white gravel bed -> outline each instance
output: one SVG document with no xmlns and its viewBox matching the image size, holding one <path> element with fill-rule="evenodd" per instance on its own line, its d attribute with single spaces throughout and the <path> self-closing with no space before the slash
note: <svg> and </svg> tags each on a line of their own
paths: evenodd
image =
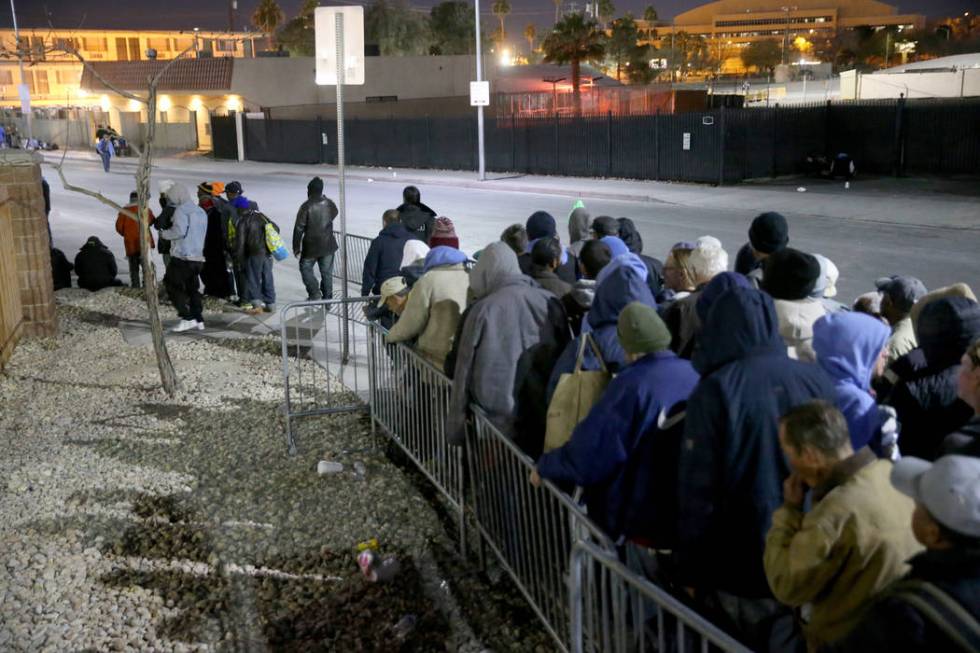
<svg viewBox="0 0 980 653">
<path fill-rule="evenodd" d="M 479 649 L 466 627 L 436 607 L 439 579 L 433 576 L 432 551 L 452 549 L 435 510 L 402 472 L 382 455 L 362 414 L 300 420 L 296 428 L 304 450 L 296 457 L 287 457 L 279 409 L 282 398 L 281 368 L 267 341 L 236 341 L 235 348 L 205 339 L 171 338 L 169 348 L 182 388 L 172 401 L 161 391 L 152 348 L 127 346 L 112 319 L 146 320 L 145 306 L 127 294 L 110 289 L 95 294 L 72 289 L 58 292 L 60 331 L 58 338 L 21 342 L 0 382 L 0 651 L 126 650 L 139 651 L 237 650 L 440 650 Z M 380 539 L 383 553 L 398 555 L 403 572 L 389 585 L 368 584 L 357 571 L 355 544 L 373 537 Z M 343 473 L 320 477 L 313 471 L 320 457 L 344 463 Z M 416 629 L 399 634 L 394 624 L 409 613 L 416 618 Z M 363 479 L 351 471 L 357 461 L 367 468 Z"/>
</svg>

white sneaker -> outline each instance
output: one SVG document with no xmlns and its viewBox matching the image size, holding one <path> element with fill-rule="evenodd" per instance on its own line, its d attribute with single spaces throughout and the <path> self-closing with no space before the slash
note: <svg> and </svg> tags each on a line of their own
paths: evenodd
<svg viewBox="0 0 980 653">
<path fill-rule="evenodd" d="M 204 320 L 199 320 L 195 322 L 196 326 L 197 331 L 201 331 L 205 330 L 205 325 L 203 321 Z"/>
<path fill-rule="evenodd" d="M 184 332 L 192 329 L 196 329 L 198 323 L 193 320 L 185 320 L 181 319 L 179 323 L 172 328 L 171 331 L 177 333 Z"/>
</svg>

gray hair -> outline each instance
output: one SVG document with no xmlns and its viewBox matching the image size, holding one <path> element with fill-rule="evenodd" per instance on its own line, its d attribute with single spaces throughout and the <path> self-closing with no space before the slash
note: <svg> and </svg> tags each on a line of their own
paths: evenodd
<svg viewBox="0 0 980 653">
<path fill-rule="evenodd" d="M 176 205 L 181 205 L 192 201 L 190 194 L 186 186 L 180 183 L 176 183 L 168 189 L 165 194 L 169 201 Z"/>
<path fill-rule="evenodd" d="M 850 437 L 847 422 L 841 412 L 831 403 L 821 400 L 813 400 L 792 408 L 781 419 L 786 443 L 797 451 L 801 451 L 806 447 L 814 449 L 829 457 L 836 458 L 838 454 L 850 441 Z"/>
<path fill-rule="evenodd" d="M 689 263 L 694 276 L 695 285 L 706 283 L 718 274 L 727 270 L 729 261 L 728 253 L 720 246 L 720 242 L 711 237 L 701 238 L 690 256 Z"/>
</svg>

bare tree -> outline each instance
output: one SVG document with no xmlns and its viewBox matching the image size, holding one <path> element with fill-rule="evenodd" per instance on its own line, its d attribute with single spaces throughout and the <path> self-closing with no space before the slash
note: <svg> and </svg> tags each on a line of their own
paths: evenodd
<svg viewBox="0 0 980 653">
<path fill-rule="evenodd" d="M 196 47 L 196 38 L 191 45 L 165 64 L 155 75 L 148 77 L 146 94 L 136 93 L 119 88 L 108 81 L 68 42 L 67 48 L 63 47 L 45 46 L 48 52 L 64 52 L 74 57 L 106 88 L 120 96 L 145 105 L 147 109 L 147 128 L 146 137 L 141 148 L 132 143 L 140 158 L 135 176 L 138 196 L 137 215 L 98 192 L 71 184 L 65 176 L 64 163 L 68 150 L 67 145 L 60 162 L 54 166 L 66 190 L 89 196 L 116 210 L 139 223 L 142 274 L 144 278 L 144 295 L 148 310 L 151 335 L 163 389 L 171 398 L 175 395 L 178 385 L 178 379 L 168 352 L 159 313 L 159 302 L 154 264 L 150 257 L 150 240 L 148 203 L 150 196 L 150 181 L 156 124 L 157 88 L 162 78 L 173 65 Z M 16 56 L 32 60 L 39 52 L 35 49 L 28 52 L 15 52 Z M 0 50 L 0 58 L 11 58 L 11 52 Z"/>
</svg>

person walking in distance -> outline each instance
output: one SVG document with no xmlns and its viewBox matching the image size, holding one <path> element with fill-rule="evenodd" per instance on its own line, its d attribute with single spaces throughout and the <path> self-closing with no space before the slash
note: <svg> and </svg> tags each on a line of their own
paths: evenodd
<svg viewBox="0 0 980 653">
<path fill-rule="evenodd" d="M 203 249 L 207 228 L 207 216 L 194 200 L 185 185 L 175 184 L 166 192 L 168 203 L 175 206 L 171 228 L 161 231 L 161 235 L 171 241 L 171 260 L 165 275 L 165 286 L 181 320 L 172 330 L 177 333 L 193 329 L 204 330 L 202 298 L 199 289 L 199 279 L 204 263 Z"/>
<path fill-rule="evenodd" d="M 115 149 L 107 133 L 102 135 L 96 147 L 96 150 L 102 161 L 104 170 L 107 174 L 110 170 L 110 161 L 113 156 L 115 156 Z"/>
<path fill-rule="evenodd" d="M 301 275 L 310 301 L 323 299 L 330 300 L 333 296 L 333 286 L 332 279 L 334 259 L 338 246 L 331 224 L 338 214 L 337 205 L 323 194 L 323 180 L 317 176 L 308 183 L 308 199 L 299 207 L 293 234 L 293 253 L 300 260 L 299 265 Z M 316 278 L 315 267 L 319 269 L 320 279 Z"/>
</svg>

